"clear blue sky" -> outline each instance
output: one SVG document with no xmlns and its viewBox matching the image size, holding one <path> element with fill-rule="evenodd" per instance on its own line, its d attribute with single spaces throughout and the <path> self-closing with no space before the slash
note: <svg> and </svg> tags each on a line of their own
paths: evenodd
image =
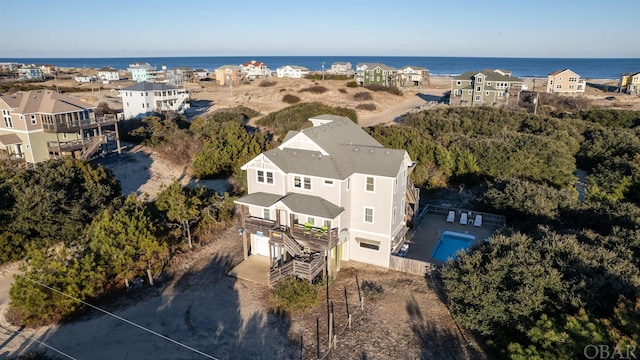
<svg viewBox="0 0 640 360">
<path fill-rule="evenodd" d="M 467 0 L 447 1 L 411 0 L 234 0 L 160 0 L 152 1 L 130 0 L 0 0 L 0 57 L 97 57 L 293 55 L 406 56 L 560 57 L 640 58 L 640 31 L 637 23 L 640 10 L 640 0 Z"/>
</svg>

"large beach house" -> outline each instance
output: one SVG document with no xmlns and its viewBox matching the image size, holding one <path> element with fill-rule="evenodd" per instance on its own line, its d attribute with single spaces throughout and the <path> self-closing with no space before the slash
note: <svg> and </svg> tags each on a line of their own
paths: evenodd
<svg viewBox="0 0 640 360">
<path fill-rule="evenodd" d="M 240 74 L 242 79 L 247 80 L 266 77 L 271 77 L 271 72 L 265 63 L 255 60 L 251 60 L 240 65 L 239 68 Z"/>
<path fill-rule="evenodd" d="M 581 93 L 585 91 L 586 84 L 584 79 L 581 79 L 578 74 L 569 69 L 562 69 L 554 72 L 548 75 L 546 93 Z"/>
<path fill-rule="evenodd" d="M 640 95 L 640 72 L 627 72 L 629 73 L 624 73 L 620 75 L 619 85 L 620 91 L 629 94 Z"/>
<path fill-rule="evenodd" d="M 0 97 L 0 109 L 2 113 L 3 120 L 0 124 L 0 158 L 6 159 L 16 165 L 33 164 L 54 158 L 71 157 L 88 160 L 101 149 L 105 149 L 109 142 L 118 141 L 118 135 L 115 116 L 96 116 L 94 112 L 95 106 L 91 105 L 71 96 L 50 90 L 31 90 Z"/>
<path fill-rule="evenodd" d="M 164 111 L 173 111 L 178 113 L 182 113 L 191 106 L 187 101 L 190 96 L 184 87 L 179 87 L 161 83 L 141 82 L 119 90 L 119 95 L 122 99 L 124 115 L 124 119 L 138 118 L 156 113 L 160 113 Z"/>
<path fill-rule="evenodd" d="M 512 102 L 517 102 L 524 85 L 524 81 L 516 77 L 505 75 L 508 74 L 501 70 L 484 70 L 482 71 L 468 71 L 452 79 L 452 85 L 449 104 L 461 106 L 479 106 L 486 105 L 493 106 L 500 105 L 504 106 Z"/>
<path fill-rule="evenodd" d="M 327 267 L 329 273 L 339 270 L 341 261 L 348 260 L 389 267 L 391 253 L 397 250 L 417 209 L 419 196 L 409 177 L 415 164 L 405 150 L 386 148 L 349 119 L 341 116 L 321 115 L 309 119 L 314 126 L 300 131 L 290 131 L 280 146 L 256 156 L 241 168 L 247 172 L 248 194 L 235 201 L 242 217 L 244 254 L 268 257 L 271 261 L 269 281 L 272 285 L 285 275 L 294 275 L 312 281 Z"/>
</svg>

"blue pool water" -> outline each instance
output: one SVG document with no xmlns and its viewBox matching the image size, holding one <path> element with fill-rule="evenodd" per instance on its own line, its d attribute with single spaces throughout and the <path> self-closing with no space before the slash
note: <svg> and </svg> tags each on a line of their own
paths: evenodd
<svg viewBox="0 0 640 360">
<path fill-rule="evenodd" d="M 449 231 L 444 231 L 432 253 L 433 258 L 444 262 L 449 258 L 455 258 L 455 254 L 459 251 L 468 249 L 475 240 L 475 236 L 471 235 Z"/>
</svg>

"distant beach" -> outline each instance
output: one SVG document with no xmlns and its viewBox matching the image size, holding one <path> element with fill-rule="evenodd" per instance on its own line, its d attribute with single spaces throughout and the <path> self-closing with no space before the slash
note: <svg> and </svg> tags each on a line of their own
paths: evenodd
<svg viewBox="0 0 640 360">
<path fill-rule="evenodd" d="M 139 57 L 117 58 L 0 58 L 0 62 L 14 62 L 26 64 L 53 64 L 60 67 L 77 68 L 91 68 L 96 69 L 108 66 L 123 70 L 127 69 L 131 63 L 142 61 L 160 69 L 163 64 L 170 68 L 182 66 L 211 71 L 220 66 L 239 64 L 252 60 L 263 61 L 272 71 L 284 65 L 296 65 L 306 67 L 313 71 L 329 70 L 333 62 L 350 62 L 354 71 L 357 63 L 380 63 L 397 68 L 401 68 L 408 65 L 427 68 L 433 76 L 456 76 L 470 70 L 478 70 L 499 68 L 512 71 L 514 76 L 523 77 L 545 77 L 553 71 L 570 68 L 584 78 L 597 79 L 618 79 L 621 73 L 636 71 L 640 71 L 640 58 L 630 58 L 609 59 L 601 58 L 590 59 L 584 58 L 516 58 L 462 57 L 425 57 L 403 56 L 247 56 L 210 57 Z"/>
</svg>

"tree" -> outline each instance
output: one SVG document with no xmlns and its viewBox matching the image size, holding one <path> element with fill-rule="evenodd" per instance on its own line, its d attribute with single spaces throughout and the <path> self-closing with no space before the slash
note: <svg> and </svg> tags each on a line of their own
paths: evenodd
<svg viewBox="0 0 640 360">
<path fill-rule="evenodd" d="M 159 272 L 168 260 L 169 252 L 167 244 L 159 241 L 154 234 L 152 222 L 143 204 L 132 195 L 126 199 L 122 206 L 116 209 L 107 209 L 95 218 L 87 229 L 86 234 L 89 250 L 96 256 L 97 260 L 107 271 L 109 278 L 130 278 L 144 273 L 147 268 L 153 272 Z"/>
<path fill-rule="evenodd" d="M 193 248 L 191 234 L 190 223 L 198 218 L 200 214 L 199 207 L 203 202 L 195 196 L 191 196 L 185 191 L 176 179 L 172 184 L 167 187 L 163 187 L 156 200 L 156 205 L 158 209 L 164 212 L 169 220 L 176 222 L 181 226 L 185 235 L 186 235 L 189 248 Z"/>
</svg>

